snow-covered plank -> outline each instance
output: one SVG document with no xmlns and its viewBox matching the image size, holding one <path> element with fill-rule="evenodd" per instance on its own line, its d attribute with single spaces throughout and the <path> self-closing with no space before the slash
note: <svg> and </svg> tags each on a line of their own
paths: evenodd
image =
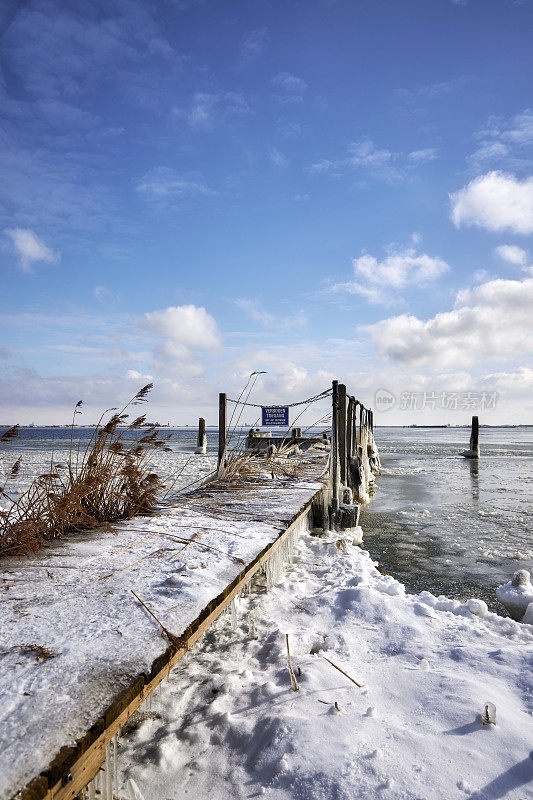
<svg viewBox="0 0 533 800">
<path fill-rule="evenodd" d="M 80 755 L 91 750 L 105 758 L 104 732 L 113 735 L 123 716 L 146 697 L 146 684 L 156 686 L 173 655 L 156 622 L 132 595 L 132 589 L 176 637 L 184 636 L 188 647 L 201 625 L 203 630 L 231 599 L 233 590 L 260 566 L 260 560 L 323 486 L 316 478 L 256 481 L 231 491 L 202 490 L 158 515 L 133 520 L 119 526 L 116 533 L 101 532 L 79 535 L 52 544 L 35 559 L 4 561 L 2 602 L 0 608 L 2 622 L 0 704 L 2 746 L 0 752 L 0 798 L 6 800 L 45 771 L 54 797 L 74 797 L 78 790 L 73 782 L 59 786 Z"/>
</svg>

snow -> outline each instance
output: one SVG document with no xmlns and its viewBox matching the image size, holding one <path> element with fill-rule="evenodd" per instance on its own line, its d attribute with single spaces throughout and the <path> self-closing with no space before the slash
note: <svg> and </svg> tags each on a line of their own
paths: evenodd
<svg viewBox="0 0 533 800">
<path fill-rule="evenodd" d="M 133 596 L 133 590 L 171 632 L 179 637 L 211 601 L 219 595 L 255 557 L 286 528 L 286 524 L 323 485 L 316 481 L 269 478 L 268 482 L 254 484 L 247 492 L 216 493 L 215 500 L 198 496 L 156 515 L 137 519 L 116 526 L 117 532 L 87 532 L 50 543 L 36 558 L 3 559 L 0 590 L 0 799 L 6 800 L 48 766 L 63 745 L 71 745 L 89 729 L 124 688 L 149 667 L 169 647 L 156 622 Z M 291 556 L 289 543 L 269 568 L 272 582 L 278 579 L 281 555 Z M 53 657 L 41 658 L 34 646 L 46 648 Z M 197 538 L 185 547 L 194 534 Z"/>
<path fill-rule="evenodd" d="M 336 542 L 343 533 L 318 536 L 303 532 L 294 548 L 294 563 L 267 593 L 263 580 L 250 595 L 238 599 L 233 627 L 230 613 L 221 618 L 175 668 L 152 703 L 153 715 L 119 741 L 120 796 L 148 800 L 194 797 L 219 800 L 261 797 L 279 800 L 351 800 L 356 797 L 407 800 L 497 800 L 524 800 L 531 797 L 533 724 L 533 627 L 489 612 L 484 602 L 472 599 L 465 603 L 426 592 L 411 596 L 393 577 L 381 575 L 367 552 L 349 543 L 337 548 Z M 299 691 L 292 690 L 285 641 L 287 632 Z M 496 705 L 496 724 L 482 725 L 481 716 L 487 702 Z M 363 686 L 359 688 L 328 662 L 326 657 Z M 255 638 L 250 638 L 250 614 L 254 615 Z M 127 780 L 134 782 L 136 794 L 127 791 Z"/>
<path fill-rule="evenodd" d="M 514 619 L 521 620 L 524 616 L 528 608 L 529 604 L 533 602 L 533 586 L 530 579 L 530 574 L 528 570 L 523 569 L 515 572 L 513 576 L 512 580 L 500 586 L 496 590 L 496 595 L 498 599 L 505 607 Z"/>
</svg>

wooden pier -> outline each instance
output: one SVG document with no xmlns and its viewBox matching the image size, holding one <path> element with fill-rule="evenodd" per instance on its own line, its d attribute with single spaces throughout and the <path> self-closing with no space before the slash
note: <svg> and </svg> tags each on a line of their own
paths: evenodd
<svg viewBox="0 0 533 800">
<path fill-rule="evenodd" d="M 359 508 L 353 499 L 363 499 L 380 461 L 372 437 L 372 413 L 334 381 L 332 389 L 332 430 L 329 446 L 294 456 L 286 468 L 279 457 L 267 457 L 264 467 L 249 475 L 219 478 L 174 501 L 151 516 L 120 524 L 114 533 L 81 534 L 54 545 L 27 561 L 5 559 L 3 572 L 14 581 L 27 579 L 13 600 L 6 596 L 2 605 L 3 630 L 8 632 L 4 648 L 34 638 L 32 599 L 58 621 L 45 643 L 53 657 L 45 664 L 35 663 L 22 678 L 14 672 L 13 692 L 20 694 L 26 685 L 34 687 L 20 699 L 14 713 L 33 720 L 32 727 L 17 729 L 15 719 L 2 720 L 3 729 L 12 731 L 12 739 L 4 743 L 1 756 L 4 774 L 0 800 L 69 800 L 95 797 L 95 776 L 100 775 L 100 800 L 113 800 L 113 764 L 116 759 L 115 736 L 194 643 L 235 600 L 261 570 L 269 583 L 276 580 L 276 569 L 289 556 L 297 533 L 313 527 L 356 526 Z M 102 634 L 110 639 L 104 670 L 85 645 L 90 633 L 86 623 L 102 616 L 102 595 L 110 594 L 109 619 L 101 619 Z M 62 675 L 60 704 L 50 716 L 46 682 L 38 682 L 51 663 L 55 674 Z M 183 587 L 167 592 L 176 573 L 176 558 L 195 558 L 194 569 L 183 578 Z M 63 649 L 65 642 L 85 658 L 80 675 L 73 674 Z M 154 539 L 163 536 L 178 538 L 183 543 L 169 555 Z M 224 423 L 219 442 L 219 474 L 227 461 L 227 435 Z M 20 764 L 10 754 L 22 740 L 32 757 Z M 36 576 L 53 575 L 53 580 L 28 581 L 26 569 Z M 226 397 L 221 394 L 220 417 L 226 423 Z M 202 555 L 209 554 L 209 569 L 201 575 Z M 83 615 L 68 614 L 82 603 Z M 89 676 L 96 673 L 98 691 Z M 63 742 L 59 748 L 46 742 Z M 20 615 L 21 602 L 27 613 Z"/>
</svg>

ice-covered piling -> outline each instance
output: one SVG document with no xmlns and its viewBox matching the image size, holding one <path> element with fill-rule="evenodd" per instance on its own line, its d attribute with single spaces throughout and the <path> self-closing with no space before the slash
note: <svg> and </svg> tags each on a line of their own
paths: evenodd
<svg viewBox="0 0 533 800">
<path fill-rule="evenodd" d="M 522 569 L 514 573 L 512 580 L 500 586 L 496 590 L 496 594 L 497 598 L 507 610 L 511 617 L 518 621 L 525 621 L 529 622 L 529 616 L 528 607 L 533 601 L 533 587 L 530 574 L 528 570 Z M 527 611 L 528 620 L 524 620 Z"/>
<path fill-rule="evenodd" d="M 207 442 L 205 426 L 205 418 L 199 418 L 197 445 L 195 450 L 195 454 L 206 454 L 207 450 Z"/>
<path fill-rule="evenodd" d="M 463 452 L 462 455 L 466 458 L 479 458 L 480 454 L 479 441 L 479 420 L 478 416 L 473 416 L 471 426 L 471 434 L 470 438 L 469 449 Z"/>
</svg>

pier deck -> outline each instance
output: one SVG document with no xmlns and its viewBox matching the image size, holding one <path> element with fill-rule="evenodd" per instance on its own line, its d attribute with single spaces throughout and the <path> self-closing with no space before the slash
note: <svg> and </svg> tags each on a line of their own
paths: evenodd
<svg viewBox="0 0 533 800">
<path fill-rule="evenodd" d="M 326 457 L 323 453 L 302 457 L 298 478 L 261 476 L 228 486 L 203 487 L 153 515 L 114 525 L 114 531 L 83 533 L 52 543 L 32 559 L 4 559 L 1 579 L 0 712 L 2 743 L 0 750 L 0 798 L 74 799 L 98 771 L 106 756 L 106 745 L 175 664 L 302 521 L 325 486 L 321 479 Z M 168 630 L 166 635 L 157 620 Z"/>
</svg>

